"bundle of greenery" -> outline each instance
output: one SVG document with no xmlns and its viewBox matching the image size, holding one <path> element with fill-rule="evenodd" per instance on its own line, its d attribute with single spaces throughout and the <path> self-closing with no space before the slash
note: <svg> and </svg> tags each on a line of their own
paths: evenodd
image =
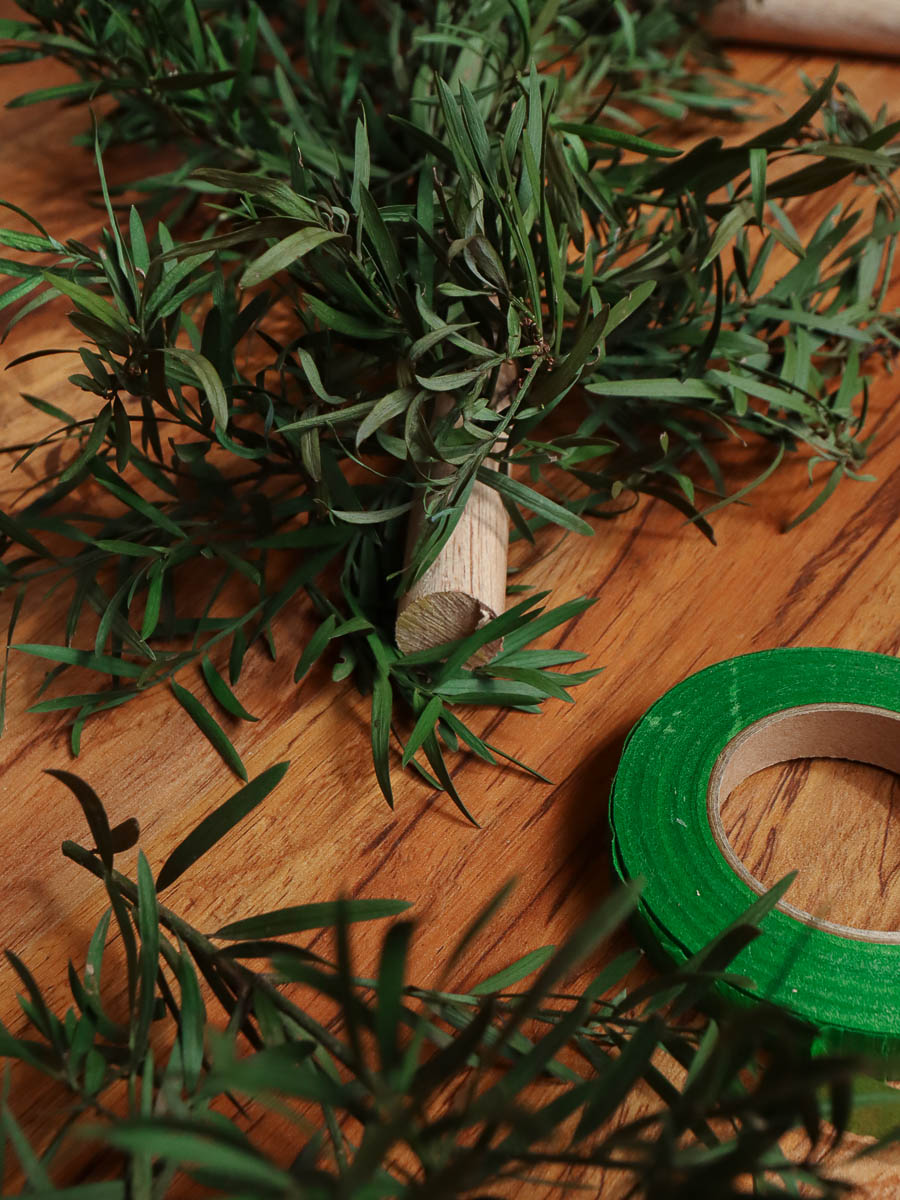
<svg viewBox="0 0 900 1200">
<path fill-rule="evenodd" d="M 711 537 L 708 513 L 749 490 L 728 491 L 719 449 L 750 433 L 771 443 L 771 473 L 786 455 L 807 451 L 820 486 L 808 515 L 863 463 L 866 375 L 895 341 L 896 315 L 883 309 L 897 227 L 895 125 L 868 117 L 832 74 L 791 117 L 728 148 L 713 137 L 684 152 L 646 137 L 643 125 L 697 111 L 735 118 L 753 113 L 754 89 L 732 86 L 694 26 L 703 4 L 435 0 L 423 6 L 213 3 L 28 0 L 25 19 L 2 22 L 6 63 L 56 58 L 73 69 L 71 81 L 19 97 L 17 105 L 62 98 L 100 110 L 91 133 L 109 222 L 90 247 L 29 218 L 33 232 L 4 230 L 7 328 L 62 294 L 84 343 L 71 403 L 24 396 L 51 418 L 45 435 L 22 455 L 63 447 L 35 500 L 0 519 L 5 545 L 0 586 L 12 590 L 66 584 L 72 605 L 58 645 L 19 647 L 55 663 L 54 677 L 80 665 L 102 680 L 41 701 L 38 710 L 70 708 L 76 753 L 86 718 L 165 682 L 240 775 L 244 767 L 209 708 L 175 677 L 199 661 L 213 702 L 247 717 L 233 692 L 248 646 L 273 641 L 272 618 L 305 594 L 319 621 L 295 669 L 298 682 L 325 649 L 340 651 L 333 678 L 352 677 L 372 699 L 372 747 L 378 783 L 391 801 L 391 736 L 401 759 L 461 804 L 444 756 L 462 749 L 495 763 L 503 752 L 479 738 L 457 712 L 459 705 L 500 705 L 533 711 L 594 673 L 554 670 L 581 657 L 574 650 L 531 650 L 529 642 L 575 614 L 587 600 L 549 610 L 532 594 L 463 640 L 403 655 L 393 641 L 396 600 L 441 552 L 477 482 L 500 496 L 517 538 L 548 538 L 546 526 L 580 534 L 646 495 L 673 503 Z M 809 237 L 799 238 L 785 206 L 851 175 L 878 197 L 859 211 L 833 210 Z M 166 148 L 164 171 L 107 185 L 100 153 L 120 142 Z M 408 513 L 423 512 L 419 536 L 404 554 Z M 794 260 L 774 277 L 765 267 L 776 246 Z M 94 507 L 71 503 L 83 481 L 93 481 Z"/>
</svg>

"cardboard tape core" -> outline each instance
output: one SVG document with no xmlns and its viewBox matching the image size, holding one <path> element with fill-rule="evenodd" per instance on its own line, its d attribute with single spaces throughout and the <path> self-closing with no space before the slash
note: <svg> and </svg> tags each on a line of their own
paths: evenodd
<svg viewBox="0 0 900 1200">
<path fill-rule="evenodd" d="M 759 895 L 769 890 L 750 873 L 733 848 L 722 824 L 721 807 L 728 795 L 748 777 L 769 766 L 800 758 L 838 758 L 872 765 L 900 775 L 900 714 L 886 709 L 855 704 L 823 703 L 785 709 L 754 722 L 729 741 L 717 758 L 709 783 L 707 805 L 710 824 L 715 841 L 734 872 Z M 870 930 L 823 920 L 782 900 L 777 907 L 795 918 L 816 928 L 850 938 L 875 942 L 900 944 L 900 930 Z"/>
</svg>

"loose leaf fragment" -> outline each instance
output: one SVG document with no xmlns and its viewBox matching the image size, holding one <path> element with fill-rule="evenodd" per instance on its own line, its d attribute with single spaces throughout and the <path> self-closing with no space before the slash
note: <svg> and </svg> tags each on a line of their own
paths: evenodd
<svg viewBox="0 0 900 1200">
<path fill-rule="evenodd" d="M 205 707 L 193 694 L 172 679 L 171 686 L 176 698 L 204 735 L 225 761 L 236 773 L 242 779 L 246 781 L 247 773 L 240 757 L 223 729 Z"/>
<path fill-rule="evenodd" d="M 262 802 L 284 777 L 289 767 L 289 762 L 282 762 L 271 767 L 255 778 L 204 819 L 170 854 L 161 868 L 156 881 L 156 888 L 160 891 L 175 881 L 249 813 Z"/>
<path fill-rule="evenodd" d="M 223 708 L 232 715 L 244 720 L 255 722 L 259 719 L 248 712 L 237 698 L 232 690 L 216 669 L 208 655 L 204 655 L 201 661 L 201 670 L 211 693 Z"/>
<path fill-rule="evenodd" d="M 80 804 L 93 837 L 102 862 L 107 871 L 112 870 L 114 853 L 112 833 L 105 809 L 96 792 L 80 777 L 70 772 L 59 769 L 49 768 L 45 771 L 68 787 Z"/>
</svg>

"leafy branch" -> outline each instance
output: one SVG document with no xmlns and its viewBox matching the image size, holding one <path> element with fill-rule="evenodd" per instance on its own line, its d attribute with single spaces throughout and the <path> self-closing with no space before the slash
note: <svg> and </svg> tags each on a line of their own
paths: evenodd
<svg viewBox="0 0 900 1200">
<path fill-rule="evenodd" d="M 93 246 L 56 237 L 31 217 L 31 231 L 0 230 L 8 330 L 43 305 L 63 297 L 82 341 L 73 412 L 41 397 L 22 397 L 54 422 L 42 439 L 7 452 L 47 465 L 35 500 L 0 518 L 2 588 L 66 587 L 70 605 L 60 645 L 10 644 L 53 663 L 47 686 L 80 667 L 113 680 L 38 700 L 36 711 L 71 710 L 75 752 L 87 718 L 164 683 L 239 775 L 244 769 L 226 731 L 229 721 L 252 719 L 236 693 L 246 652 L 258 644 L 276 654 L 275 618 L 307 599 L 318 623 L 296 666 L 297 683 L 324 652 L 338 651 L 334 680 L 351 677 L 372 702 L 372 748 L 378 784 L 391 802 L 391 752 L 462 806 L 446 759 L 460 748 L 492 762 L 501 757 L 454 710 L 475 702 L 535 712 L 594 673 L 556 671 L 582 656 L 529 643 L 579 611 L 580 600 L 546 611 L 532 598 L 441 655 L 398 655 L 392 634 L 396 599 L 445 545 L 477 480 L 499 491 L 518 538 L 533 542 L 548 528 L 580 533 L 646 497 L 666 500 L 712 538 L 708 515 L 745 495 L 789 456 L 802 451 L 824 482 L 799 517 L 809 516 L 846 480 L 863 479 L 867 382 L 879 359 L 896 352 L 897 314 L 884 309 L 900 218 L 893 182 L 898 124 L 867 116 L 833 73 L 793 115 L 731 147 L 713 137 L 681 153 L 637 123 L 638 105 L 669 117 L 693 108 L 742 113 L 692 29 L 701 5 L 489 3 L 375 7 L 219 4 L 210 10 L 179 0 L 134 7 L 106 0 L 75 6 L 43 0 L 22 5 L 30 20 L 6 22 L 7 62 L 58 57 L 80 76 L 51 93 L 77 103 L 107 92 L 117 104 L 92 135 L 108 221 Z M 129 209 L 105 180 L 103 148 L 114 142 L 173 142 L 171 170 L 130 183 L 145 199 Z M 793 201 L 854 177 L 873 203 L 837 206 L 810 235 L 798 233 L 788 215 Z M 749 437 L 771 444 L 771 464 L 754 480 L 729 491 L 719 450 Z M 405 517 L 420 502 L 427 514 L 422 537 L 405 560 Z M 470 654 L 505 634 L 501 655 L 470 669 Z M 197 697 L 190 666 L 199 664 L 209 701 Z M 516 381 L 498 401 L 498 380 L 513 365 Z M 776 251 L 791 264 L 772 277 Z"/>
<path fill-rule="evenodd" d="M 12 953 L 7 956 L 24 989 L 19 1001 L 30 1029 L 20 1036 L 0 1027 L 0 1053 L 39 1071 L 69 1090 L 71 1116 L 45 1148 L 33 1148 L 13 1116 L 17 1090 L 3 1102 L 0 1129 L 31 1190 L 54 1195 L 54 1165 L 78 1139 L 120 1151 L 114 1178 L 100 1156 L 82 1184 L 60 1195 L 162 1198 L 186 1175 L 220 1195 L 270 1197 L 473 1197 L 506 1180 L 525 1182 L 565 1168 L 567 1181 L 590 1191 L 598 1169 L 623 1174 L 638 1194 L 654 1198 L 738 1196 L 748 1177 L 775 1194 L 842 1195 L 820 1150 L 832 1136 L 822 1122 L 850 1111 L 852 1059 L 811 1057 L 813 1031 L 772 1010 L 727 1013 L 704 1029 L 682 1015 L 729 976 L 729 961 L 759 933 L 758 923 L 784 890 L 782 884 L 686 965 L 638 986 L 627 981 L 640 955 L 630 950 L 591 975 L 592 953 L 634 909 L 638 894 L 631 887 L 614 894 L 558 947 L 543 946 L 474 985 L 451 986 L 465 955 L 510 891 L 504 887 L 471 924 L 442 964 L 437 985 L 424 987 L 409 981 L 407 962 L 415 926 L 405 918 L 392 924 L 382 938 L 374 977 L 358 975 L 350 932 L 355 923 L 398 915 L 409 906 L 394 900 L 348 899 L 295 906 L 234 921 L 205 936 L 159 901 L 159 896 L 279 784 L 288 764 L 269 768 L 211 814 L 171 853 L 155 877 L 141 852 L 134 880 L 116 870 L 115 856 L 135 845 L 136 822 L 112 830 L 98 795 L 78 776 L 52 771 L 79 800 L 97 848 L 65 842 L 62 853 L 100 881 L 110 903 L 90 942 L 82 970 L 69 965 L 70 1007 L 58 1017 L 25 965 Z M 335 931 L 333 959 L 289 937 L 328 927 Z M 778 1140 L 795 1127 L 805 1130 L 811 1144 L 806 1157 L 788 1161 Z M 640 1085 L 656 1100 L 639 1118 L 622 1106 Z M 127 997 L 124 1014 L 109 986 L 111 970 L 121 978 Z M 567 978 L 587 970 L 590 980 L 573 992 L 565 991 Z M 279 1133 L 274 1144 L 264 1137 L 276 1117 Z"/>
</svg>

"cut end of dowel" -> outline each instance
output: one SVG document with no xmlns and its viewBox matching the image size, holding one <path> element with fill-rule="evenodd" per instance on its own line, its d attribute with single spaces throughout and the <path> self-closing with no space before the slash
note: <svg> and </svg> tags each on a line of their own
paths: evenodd
<svg viewBox="0 0 900 1200">
<path fill-rule="evenodd" d="M 468 636 L 481 628 L 498 614 L 474 597 L 461 591 L 444 591 L 425 594 L 409 601 L 397 617 L 395 633 L 398 647 L 403 653 L 413 653 Z M 502 649 L 502 638 L 484 645 L 465 664 L 470 668 L 483 664 Z"/>
<path fill-rule="evenodd" d="M 471 635 L 505 610 L 509 519 L 498 491 L 477 481 L 456 526 L 438 556 L 400 601 L 395 629 L 396 643 L 402 652 L 410 653 L 428 649 Z M 408 535 L 407 563 L 424 521 L 424 511 L 420 507 L 413 512 Z M 501 640 L 494 640 L 472 655 L 466 666 L 477 666 L 492 658 L 501 648 Z"/>
</svg>

